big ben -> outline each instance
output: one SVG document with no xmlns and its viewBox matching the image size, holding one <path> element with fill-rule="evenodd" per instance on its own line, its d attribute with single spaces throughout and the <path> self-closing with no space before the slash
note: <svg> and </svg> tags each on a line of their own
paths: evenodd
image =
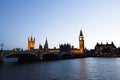
<svg viewBox="0 0 120 80">
<path fill-rule="evenodd" d="M 79 37 L 79 53 L 83 54 L 84 52 L 84 37 L 81 29 Z"/>
</svg>

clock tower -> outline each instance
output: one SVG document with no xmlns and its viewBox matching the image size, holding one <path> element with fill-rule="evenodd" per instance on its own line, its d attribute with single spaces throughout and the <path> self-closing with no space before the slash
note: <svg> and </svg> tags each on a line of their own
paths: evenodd
<svg viewBox="0 0 120 80">
<path fill-rule="evenodd" d="M 83 54 L 84 52 L 84 37 L 81 29 L 79 37 L 79 53 Z"/>
</svg>

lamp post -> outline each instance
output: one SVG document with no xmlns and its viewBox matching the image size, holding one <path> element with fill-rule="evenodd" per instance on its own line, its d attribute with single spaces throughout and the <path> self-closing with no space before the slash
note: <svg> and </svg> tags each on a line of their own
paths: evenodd
<svg viewBox="0 0 120 80">
<path fill-rule="evenodd" d="M 1 50 L 2 52 L 3 48 L 4 44 L 2 43 L 0 44 Z"/>
<path fill-rule="evenodd" d="M 2 53 L 3 48 L 4 44 L 2 42 L 0 45 L 1 49 L 0 54 L 0 64 L 3 64 Z"/>
</svg>

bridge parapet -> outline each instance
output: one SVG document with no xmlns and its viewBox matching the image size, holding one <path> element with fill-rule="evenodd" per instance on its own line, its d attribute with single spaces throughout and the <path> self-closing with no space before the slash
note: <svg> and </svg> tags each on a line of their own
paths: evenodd
<svg viewBox="0 0 120 80">
<path fill-rule="evenodd" d="M 42 56 L 48 54 L 55 54 L 59 56 L 59 53 L 55 52 L 43 52 L 39 54 Z"/>
</svg>

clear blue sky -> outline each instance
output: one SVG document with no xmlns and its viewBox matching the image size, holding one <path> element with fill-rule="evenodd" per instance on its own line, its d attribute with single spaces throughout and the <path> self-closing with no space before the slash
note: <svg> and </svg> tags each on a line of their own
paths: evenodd
<svg viewBox="0 0 120 80">
<path fill-rule="evenodd" d="M 0 43 L 4 43 L 4 49 L 12 49 L 17 47 L 20 48 L 27 49 L 27 43 L 28 37 L 32 36 L 36 38 L 36 48 L 38 48 L 39 43 L 43 45 L 44 45 L 46 37 L 48 40 L 49 46 L 50 48 L 57 47 L 62 43 L 69 43 L 77 48 L 78 48 L 78 38 L 81 28 L 83 31 L 83 33 L 85 37 L 85 47 L 89 49 L 93 49 L 97 42 L 102 43 L 100 42 L 107 43 L 105 42 L 111 43 L 112 40 L 116 46 L 120 46 L 120 0 L 0 0 Z"/>
</svg>

